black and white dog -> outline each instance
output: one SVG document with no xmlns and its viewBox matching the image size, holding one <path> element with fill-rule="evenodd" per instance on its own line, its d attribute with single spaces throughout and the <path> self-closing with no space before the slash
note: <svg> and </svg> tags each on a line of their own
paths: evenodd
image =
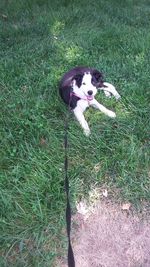
<svg viewBox="0 0 150 267">
<path fill-rule="evenodd" d="M 85 119 L 84 114 L 83 114 L 87 107 L 92 106 L 98 109 L 102 112 L 106 114 L 108 116 L 113 118 L 117 116 L 116 115 L 113 111 L 109 110 L 99 103 L 95 98 L 95 96 L 98 90 L 103 90 L 106 96 L 110 97 L 112 94 L 117 99 L 121 98 L 120 97 L 120 96 L 113 85 L 109 83 L 104 82 L 103 79 L 102 73 L 97 70 L 93 68 L 87 67 L 75 67 L 69 71 L 63 76 L 61 80 L 59 89 L 60 95 L 66 104 L 71 108 L 84 131 L 84 132 L 87 136 L 90 134 L 90 130 L 87 122 Z"/>
</svg>

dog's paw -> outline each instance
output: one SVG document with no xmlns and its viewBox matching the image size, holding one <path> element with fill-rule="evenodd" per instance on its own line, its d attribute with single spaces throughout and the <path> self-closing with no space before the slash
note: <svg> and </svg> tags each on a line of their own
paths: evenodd
<svg viewBox="0 0 150 267">
<path fill-rule="evenodd" d="M 112 96 L 110 92 L 106 91 L 104 91 L 106 97 L 111 98 L 111 96 Z"/>
<path fill-rule="evenodd" d="M 109 117 L 114 118 L 116 117 L 116 114 L 112 111 L 108 111 L 107 114 Z"/>
<path fill-rule="evenodd" d="M 91 132 L 90 133 L 90 129 L 86 129 L 85 128 L 84 133 L 87 137 L 89 136 Z"/>
<path fill-rule="evenodd" d="M 118 94 L 116 95 L 115 96 L 116 100 L 120 100 L 121 98 L 122 97 Z"/>
</svg>

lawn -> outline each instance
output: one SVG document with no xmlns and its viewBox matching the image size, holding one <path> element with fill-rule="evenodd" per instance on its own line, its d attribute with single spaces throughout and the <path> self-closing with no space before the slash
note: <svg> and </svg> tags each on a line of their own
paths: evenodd
<svg viewBox="0 0 150 267">
<path fill-rule="evenodd" d="M 110 119 L 98 111 L 91 109 L 85 113 L 91 128 L 91 136 L 88 138 L 84 136 L 80 127 L 72 115 L 69 116 L 69 128 L 68 132 L 69 144 L 69 170 L 71 197 L 71 203 L 75 213 L 75 202 L 83 197 L 87 197 L 93 188 L 107 187 L 109 195 L 117 201 L 128 201 L 137 207 L 150 200 L 149 164 L 148 159 L 150 82 L 150 2 L 145 0 L 92 0 L 54 0 L 2 0 L 0 4 L 0 54 L 1 148 L 0 207 L 1 214 L 0 229 L 1 257 L 0 266 L 30 267 L 46 267 L 53 266 L 56 256 L 66 255 L 67 239 L 63 229 L 65 225 L 65 208 L 64 175 L 63 171 L 64 165 L 64 122 L 68 111 L 58 95 L 58 87 L 59 81 L 64 72 L 77 65 L 85 65 L 97 68 L 104 73 L 105 80 L 115 85 L 122 98 L 118 103 L 115 99 L 108 99 L 100 92 L 96 98 L 108 108 L 114 110 L 117 115 L 116 119 Z"/>
</svg>

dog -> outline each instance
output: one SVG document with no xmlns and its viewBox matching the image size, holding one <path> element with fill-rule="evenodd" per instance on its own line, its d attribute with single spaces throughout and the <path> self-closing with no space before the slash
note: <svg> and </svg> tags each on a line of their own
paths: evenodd
<svg viewBox="0 0 150 267">
<path fill-rule="evenodd" d="M 98 109 L 109 117 L 114 118 L 116 117 L 116 114 L 112 111 L 106 108 L 98 102 L 95 98 L 98 90 L 103 90 L 106 96 L 109 97 L 114 96 L 118 100 L 120 96 L 113 85 L 109 83 L 104 82 L 102 73 L 96 69 L 89 67 L 76 67 L 65 73 L 60 82 L 59 91 L 60 95 L 63 100 L 69 107 L 73 112 L 76 118 L 79 122 L 86 136 L 89 136 L 90 132 L 90 129 L 86 120 L 84 116 L 84 112 L 90 105 Z"/>
</svg>

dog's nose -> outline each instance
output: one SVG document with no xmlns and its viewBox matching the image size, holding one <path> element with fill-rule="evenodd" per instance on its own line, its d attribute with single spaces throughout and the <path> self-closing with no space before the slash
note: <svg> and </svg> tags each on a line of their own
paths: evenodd
<svg viewBox="0 0 150 267">
<path fill-rule="evenodd" d="M 90 89 L 88 92 L 88 95 L 90 95 L 90 97 L 93 93 L 92 89 L 91 91 Z"/>
</svg>

